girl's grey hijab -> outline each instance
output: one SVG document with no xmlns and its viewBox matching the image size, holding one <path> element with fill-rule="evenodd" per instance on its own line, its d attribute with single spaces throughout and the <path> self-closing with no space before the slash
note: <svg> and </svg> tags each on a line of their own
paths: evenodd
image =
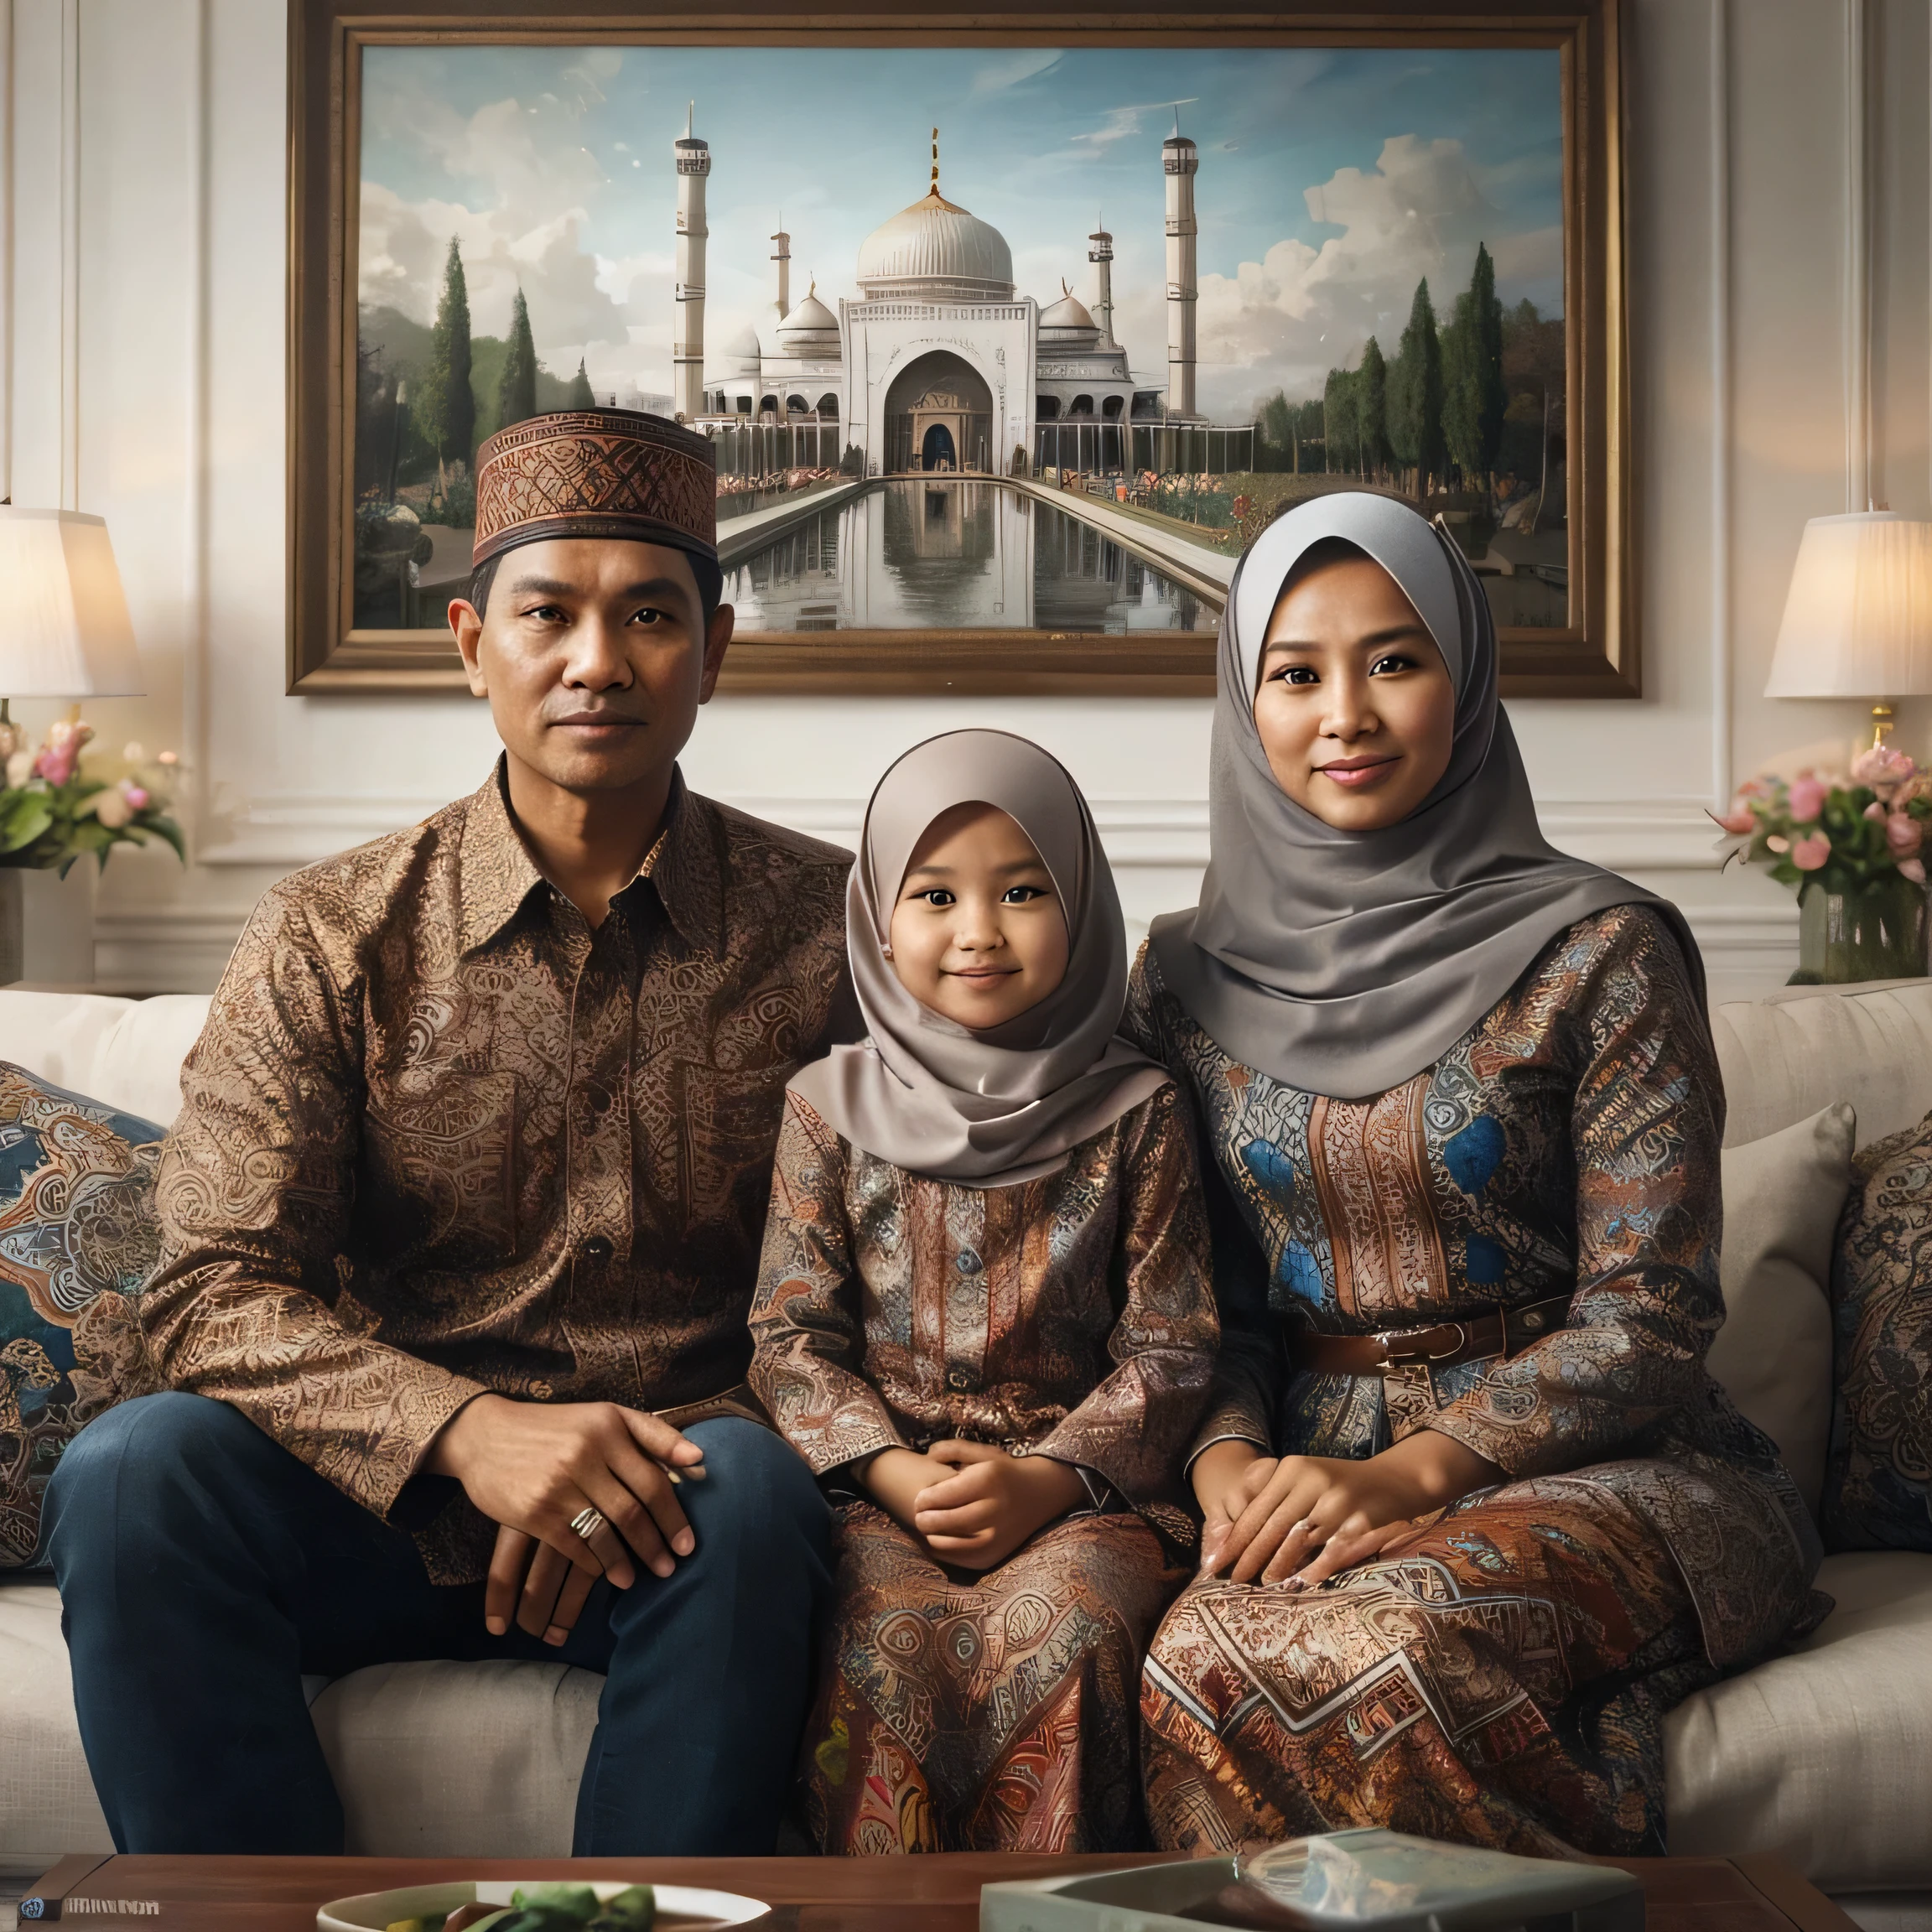
<svg viewBox="0 0 1932 1932">
<path fill-rule="evenodd" d="M 1057 1171 L 1072 1149 L 1159 1089 L 1170 1076 L 1114 1033 L 1124 1004 L 1128 969 L 1123 924 L 1114 880 L 1084 799 L 1068 772 L 1038 745 L 1004 731 L 974 730 L 951 732 L 916 745 L 888 770 L 873 794 L 848 888 L 848 946 L 853 978 L 870 1037 L 800 1070 L 790 1086 L 851 1144 L 909 1171 L 984 1188 L 1015 1184 Z M 943 812 L 973 801 L 1005 810 L 1033 841 L 1054 883 L 1069 927 L 1069 964 L 1059 988 L 1031 1009 L 995 1029 L 969 1030 L 928 1009 L 902 986 L 885 953 L 892 909 L 918 839 Z"/>
<path fill-rule="evenodd" d="M 1351 491 L 1317 498 L 1280 517 L 1260 537 L 1239 567 L 1220 631 L 1210 777 L 1210 860 L 1197 908 L 1156 920 L 1150 937 L 1164 980 L 1203 1030 L 1237 1059 L 1297 1088 L 1350 1100 L 1384 1093 L 1428 1067 L 1491 1010 L 1552 940 L 1586 915 L 1621 903 L 1653 906 L 1678 933 L 1701 1010 L 1704 979 L 1698 948 L 1676 908 L 1619 876 L 1558 852 L 1543 839 L 1519 750 L 1498 697 L 1498 648 L 1492 613 L 1473 571 L 1447 532 L 1392 498 Z M 1357 833 L 1333 828 L 1287 797 L 1273 776 L 1253 718 L 1263 640 L 1285 582 L 1306 549 L 1329 538 L 1351 542 L 1383 567 L 1409 598 L 1442 654 L 1457 693 L 1453 745 L 1445 776 L 1411 816 L 1384 829 Z"/>
</svg>

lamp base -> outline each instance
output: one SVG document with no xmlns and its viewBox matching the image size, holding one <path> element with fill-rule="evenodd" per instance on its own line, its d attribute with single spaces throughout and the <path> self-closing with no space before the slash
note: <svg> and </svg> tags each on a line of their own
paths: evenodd
<svg viewBox="0 0 1932 1932">
<path fill-rule="evenodd" d="M 1889 702 L 1877 702 L 1872 705 L 1871 713 L 1872 736 L 1867 749 L 1877 749 L 1884 745 L 1893 730 L 1894 708 Z"/>
</svg>

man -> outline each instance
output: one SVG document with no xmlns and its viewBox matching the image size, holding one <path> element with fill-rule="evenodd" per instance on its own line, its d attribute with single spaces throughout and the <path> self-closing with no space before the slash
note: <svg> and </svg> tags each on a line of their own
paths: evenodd
<svg viewBox="0 0 1932 1932">
<path fill-rule="evenodd" d="M 158 1181 L 163 1260 L 142 1301 L 148 1351 L 167 1390 L 107 1412 L 71 1446 L 48 1497 L 83 1741 L 117 1846 L 137 1852 L 340 1852 L 343 1814 L 305 1708 L 300 1677 L 400 1659 L 550 1656 L 607 1673 L 576 1812 L 579 1855 L 771 1852 L 809 1690 L 812 1624 L 828 1588 L 827 1512 L 803 1465 L 748 1405 L 746 1321 L 786 1080 L 844 1031 L 844 853 L 728 811 L 685 790 L 675 761 L 715 683 L 733 627 L 714 550 L 714 471 L 705 441 L 660 418 L 614 410 L 535 418 L 490 438 L 478 454 L 475 575 L 449 612 L 473 692 L 488 699 L 505 755 L 481 790 L 418 825 L 283 880 L 252 917 L 190 1058 Z"/>
</svg>

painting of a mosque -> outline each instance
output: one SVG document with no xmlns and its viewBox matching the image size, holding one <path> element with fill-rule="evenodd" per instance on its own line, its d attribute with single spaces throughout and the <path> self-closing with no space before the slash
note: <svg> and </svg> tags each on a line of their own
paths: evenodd
<svg viewBox="0 0 1932 1932">
<path fill-rule="evenodd" d="M 1368 485 L 1436 503 L 1467 541 L 1505 624 L 1561 625 L 1568 614 L 1561 59 L 1552 48 L 812 48 L 434 44 L 369 46 L 361 54 L 353 625 L 371 636 L 435 629 L 468 569 L 475 449 L 494 429 L 546 408 L 619 406 L 675 415 L 715 449 L 721 552 L 741 634 L 797 642 L 823 631 L 1000 630 L 1068 635 L 1212 631 L 1244 539 L 1281 504 L 1327 488 Z"/>
</svg>

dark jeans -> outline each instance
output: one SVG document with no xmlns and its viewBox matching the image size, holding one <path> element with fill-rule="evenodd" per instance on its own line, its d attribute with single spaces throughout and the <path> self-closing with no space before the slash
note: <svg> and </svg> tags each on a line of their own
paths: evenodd
<svg viewBox="0 0 1932 1932">
<path fill-rule="evenodd" d="M 735 1417 L 695 1425 L 709 1477 L 680 1489 L 698 1550 L 662 1581 L 645 1572 L 628 1592 L 598 1585 L 568 1644 L 558 1649 L 516 1631 L 496 1639 L 484 1629 L 482 1586 L 432 1586 L 412 1539 L 347 1498 L 226 1403 L 170 1392 L 129 1402 L 91 1422 L 66 1450 L 45 1497 L 81 1735 L 95 1785 L 121 1851 L 158 1853 L 340 1853 L 344 1813 L 304 1701 L 303 1674 L 338 1675 L 371 1663 L 426 1659 L 543 1658 L 606 1673 L 575 1815 L 577 1855 L 736 1855 L 771 1852 L 785 1805 L 810 1688 L 815 1636 L 829 1592 L 828 1513 L 805 1465 L 777 1436 Z"/>
</svg>

